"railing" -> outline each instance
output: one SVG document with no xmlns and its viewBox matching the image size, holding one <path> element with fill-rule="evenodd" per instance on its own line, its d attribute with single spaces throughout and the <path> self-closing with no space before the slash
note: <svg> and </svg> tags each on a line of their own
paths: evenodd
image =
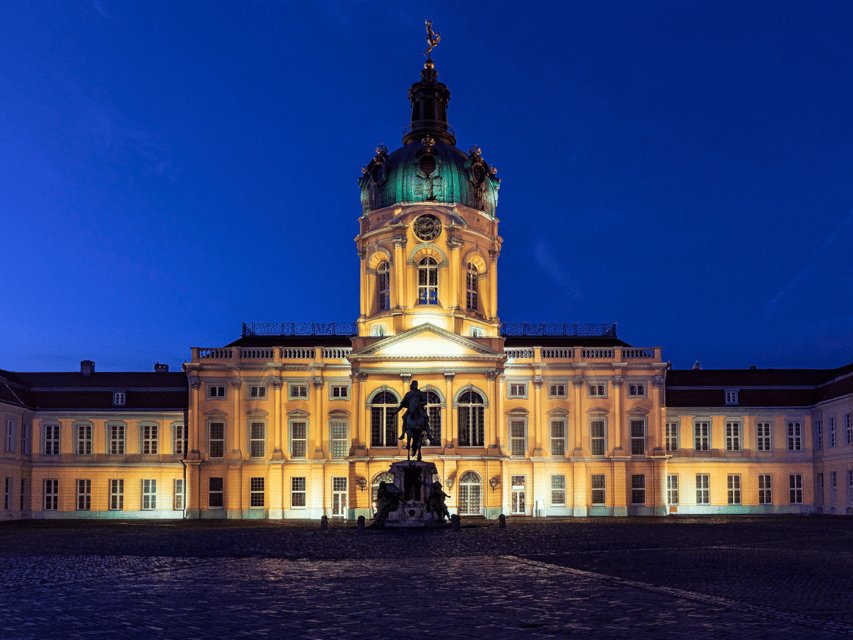
<svg viewBox="0 0 853 640">
<path fill-rule="evenodd" d="M 261 359 L 270 360 L 274 358 L 274 349 L 270 348 L 241 348 L 240 355 L 242 360 Z"/>
<path fill-rule="evenodd" d="M 581 337 L 607 337 L 616 338 L 616 323 L 609 324 L 605 323 L 598 324 L 592 323 L 533 323 L 520 322 L 516 323 L 502 323 L 500 332 L 505 336 L 558 336 Z"/>
<path fill-rule="evenodd" d="M 508 359 L 516 359 L 533 358 L 535 353 L 533 348 L 505 348 L 505 354 Z"/>
<path fill-rule="evenodd" d="M 655 357 L 654 349 L 648 348 L 630 348 L 622 347 L 622 359 L 651 359 Z"/>
<path fill-rule="evenodd" d="M 232 359 L 232 349 L 218 349 L 199 349 L 198 356 L 199 359 Z"/>
<path fill-rule="evenodd" d="M 329 335 L 351 336 L 357 334 L 356 323 L 349 323 L 331 322 L 327 323 L 307 322 L 291 322 L 269 323 L 253 322 L 249 323 L 242 322 L 242 337 L 261 335 L 300 336 Z"/>
<path fill-rule="evenodd" d="M 284 347 L 280 349 L 282 359 L 314 359 L 314 348 L 308 347 Z"/>
<path fill-rule="evenodd" d="M 593 348 L 586 348 L 581 350 L 581 357 L 583 360 L 596 359 L 614 359 L 615 354 L 614 349 L 610 348 L 609 349 Z"/>
<path fill-rule="evenodd" d="M 547 359 L 574 359 L 574 349 L 570 348 L 542 348 L 542 358 Z"/>
<path fill-rule="evenodd" d="M 346 358 L 348 354 L 352 351 L 352 347 L 335 347 L 333 348 L 323 348 L 322 353 L 322 357 L 325 361 L 325 359 L 341 359 Z"/>
</svg>

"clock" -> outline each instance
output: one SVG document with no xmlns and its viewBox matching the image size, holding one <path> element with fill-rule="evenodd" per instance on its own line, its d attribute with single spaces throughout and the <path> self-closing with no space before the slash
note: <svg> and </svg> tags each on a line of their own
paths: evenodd
<svg viewBox="0 0 853 640">
<path fill-rule="evenodd" d="M 419 239 L 426 242 L 432 241 L 440 235 L 441 231 L 441 222 L 435 215 L 427 214 L 418 217 L 414 222 L 413 229 L 415 236 Z"/>
</svg>

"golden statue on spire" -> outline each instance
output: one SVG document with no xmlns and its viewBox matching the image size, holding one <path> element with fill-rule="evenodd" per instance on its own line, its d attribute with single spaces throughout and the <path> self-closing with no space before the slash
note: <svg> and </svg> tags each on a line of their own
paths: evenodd
<svg viewBox="0 0 853 640">
<path fill-rule="evenodd" d="M 427 34 L 426 38 L 429 45 L 427 49 L 423 54 L 428 58 L 430 58 L 432 49 L 440 42 L 441 38 L 440 33 L 435 33 L 432 28 L 432 21 L 428 20 L 425 20 L 427 30 Z"/>
</svg>

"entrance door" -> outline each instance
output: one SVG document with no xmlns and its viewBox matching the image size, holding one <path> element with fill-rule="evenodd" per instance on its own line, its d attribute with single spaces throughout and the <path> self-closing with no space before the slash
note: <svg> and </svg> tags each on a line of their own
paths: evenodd
<svg viewBox="0 0 853 640">
<path fill-rule="evenodd" d="M 469 471 L 463 474 L 460 479 L 459 488 L 459 511 L 460 515 L 481 515 L 481 480 L 477 474 Z"/>
<path fill-rule="evenodd" d="M 526 509 L 525 476 L 515 476 L 511 476 L 511 514 L 516 515 L 525 515 Z"/>
<path fill-rule="evenodd" d="M 348 506 L 348 477 L 332 477 L 332 515 L 338 517 L 346 517 Z"/>
</svg>

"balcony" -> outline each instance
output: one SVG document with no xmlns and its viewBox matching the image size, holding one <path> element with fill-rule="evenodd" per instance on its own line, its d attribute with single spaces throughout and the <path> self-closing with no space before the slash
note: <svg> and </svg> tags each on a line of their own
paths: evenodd
<svg viewBox="0 0 853 640">
<path fill-rule="evenodd" d="M 198 363 L 271 364 L 297 361 L 306 362 L 337 361 L 342 364 L 351 351 L 351 347 L 240 347 L 210 348 L 192 347 L 192 363 Z"/>
</svg>

